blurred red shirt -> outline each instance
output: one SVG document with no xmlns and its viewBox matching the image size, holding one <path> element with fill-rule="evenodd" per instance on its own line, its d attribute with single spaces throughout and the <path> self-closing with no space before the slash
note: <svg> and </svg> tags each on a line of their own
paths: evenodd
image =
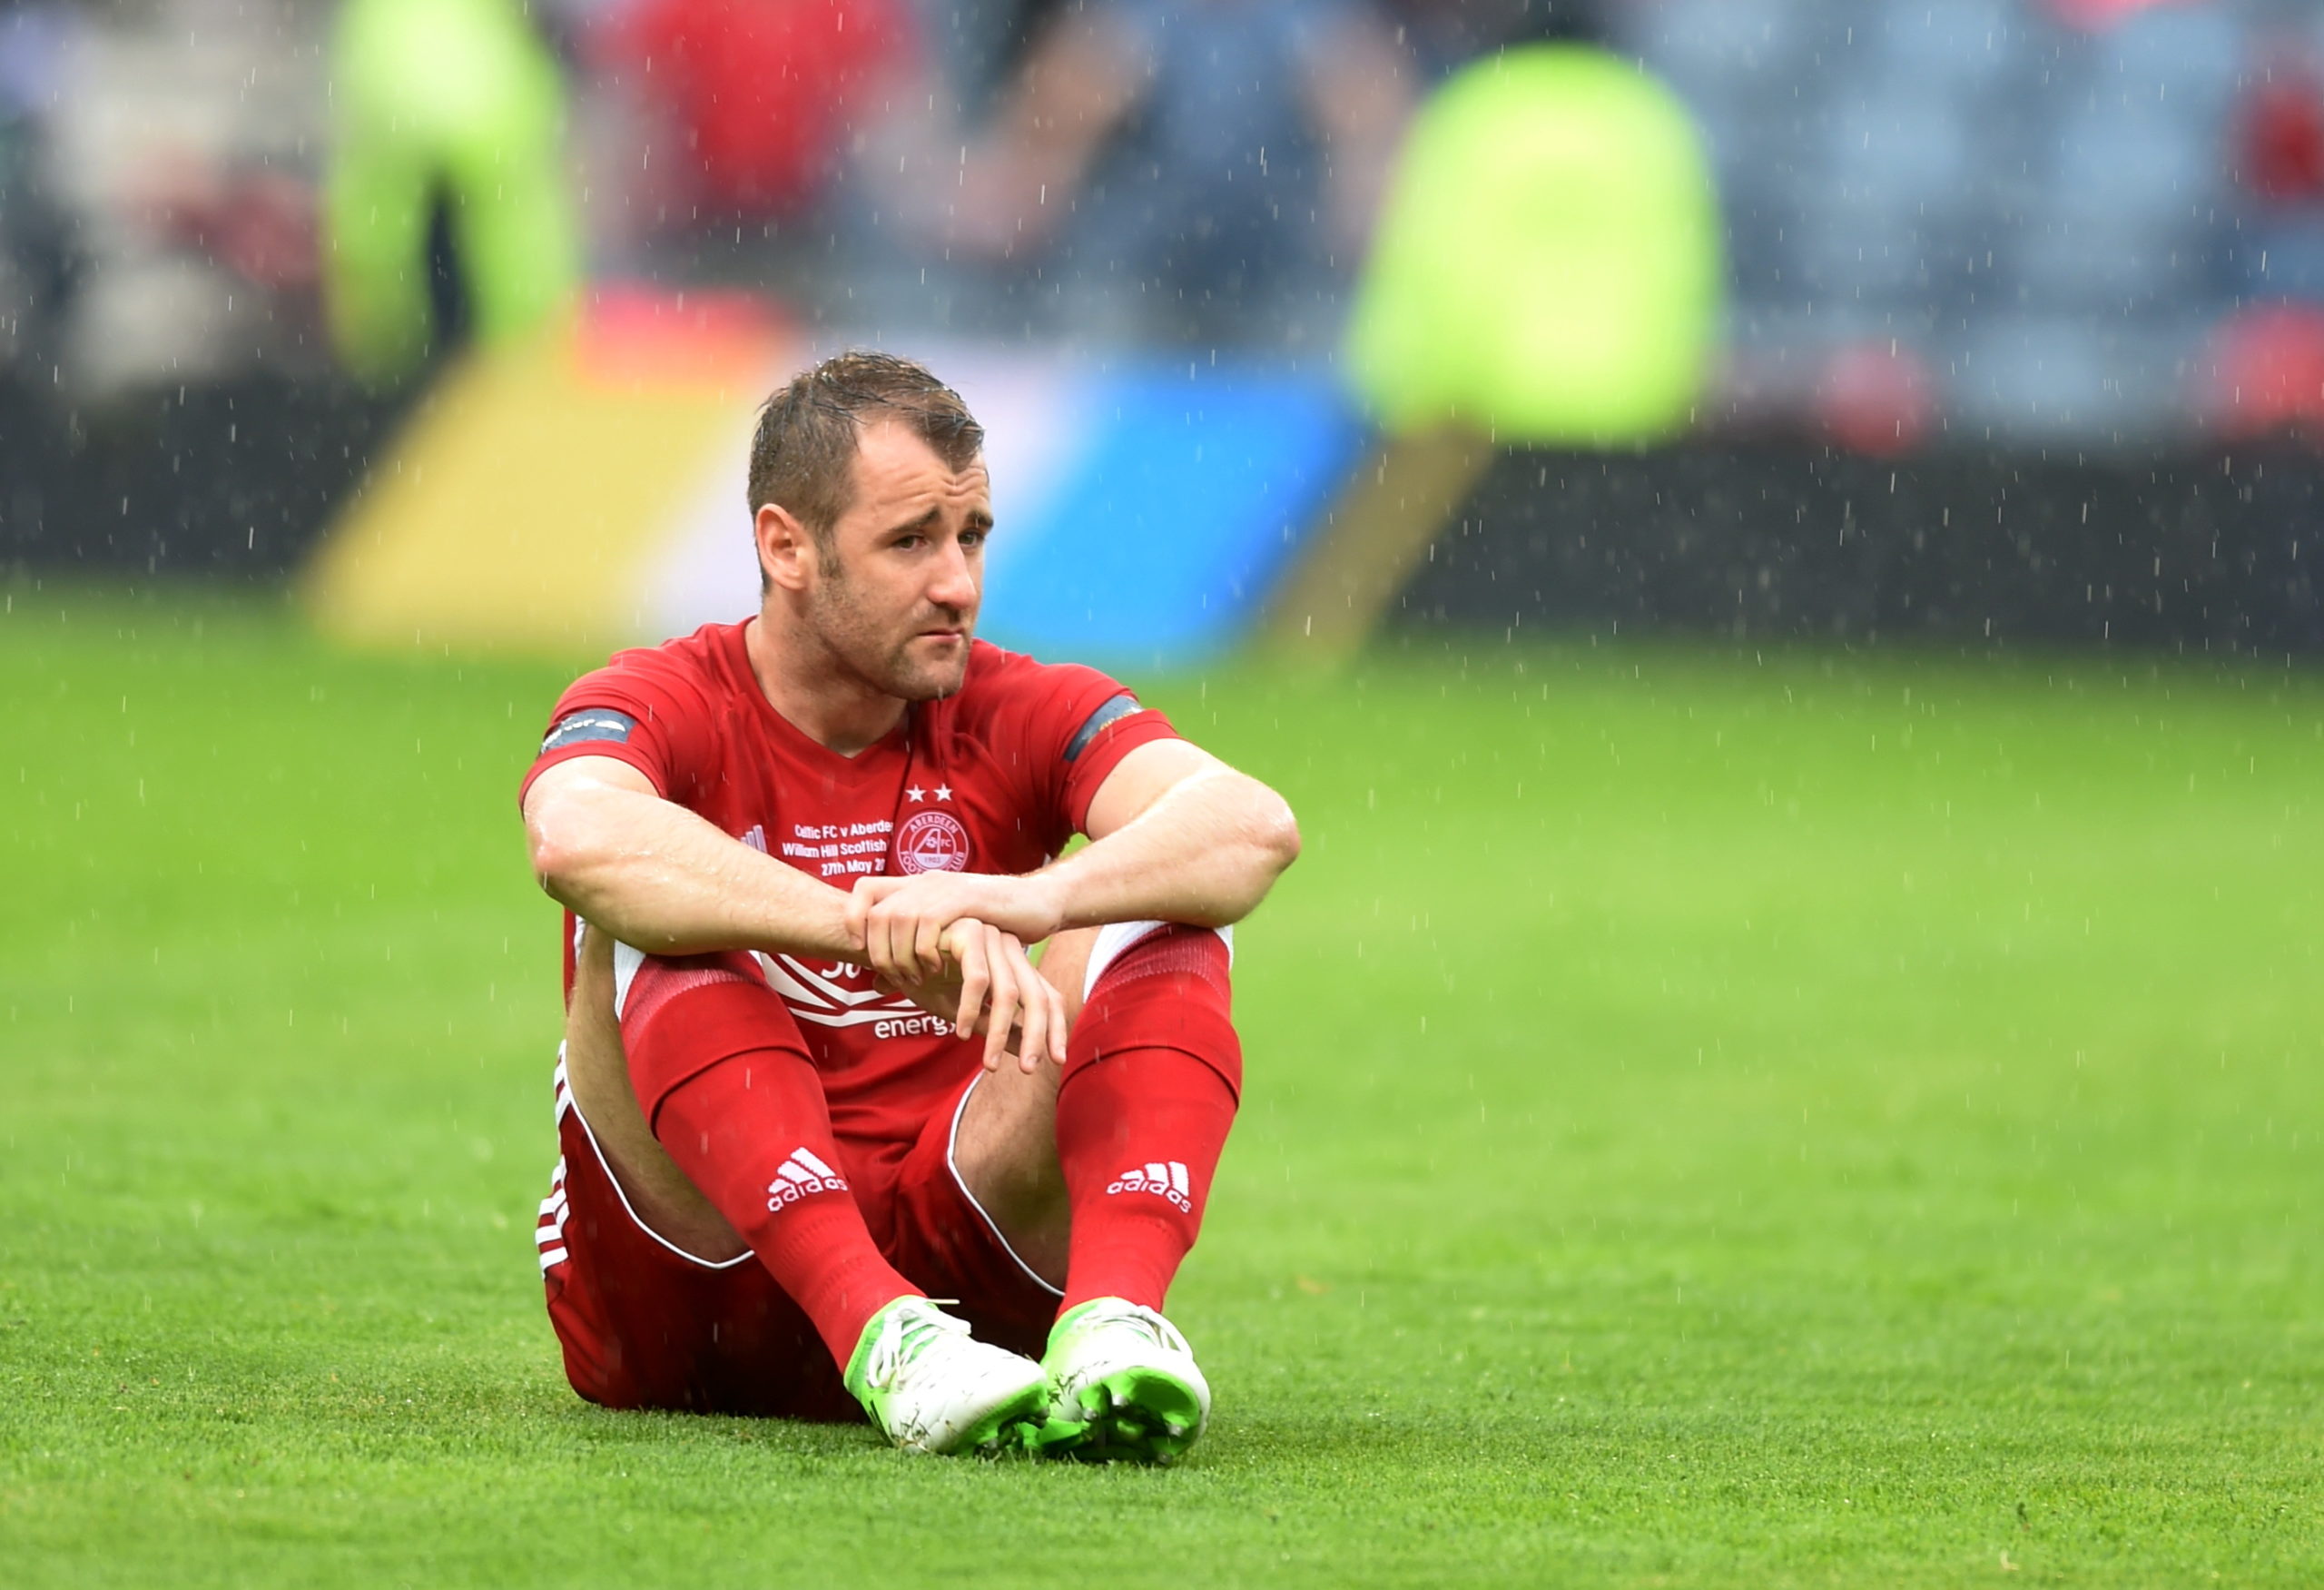
<svg viewBox="0 0 2324 1590">
<path fill-rule="evenodd" d="M 2250 88 L 2243 106 L 2240 132 L 2241 170 L 2247 185 L 2261 199 L 2279 204 L 2309 202 L 2324 197 L 2324 93 L 2313 76 L 2296 65 L 2276 64 L 2266 81 Z"/>
<path fill-rule="evenodd" d="M 2093 32 L 2103 31 L 2132 14 L 2162 5 L 2196 3 L 2196 0 L 2050 0 L 2051 8 L 2063 21 Z"/>
<path fill-rule="evenodd" d="M 642 0 L 617 22 L 602 46 L 608 64 L 631 70 L 635 83 L 669 115 L 690 154 L 699 204 L 707 215 L 763 217 L 796 214 L 811 207 L 842 162 L 851 133 L 911 70 L 916 49 L 909 15 L 901 0 Z"/>
</svg>

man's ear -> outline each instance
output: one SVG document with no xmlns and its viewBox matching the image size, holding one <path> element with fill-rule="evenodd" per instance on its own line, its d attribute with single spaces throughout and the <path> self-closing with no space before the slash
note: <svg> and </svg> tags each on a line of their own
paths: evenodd
<svg viewBox="0 0 2324 1590">
<path fill-rule="evenodd" d="M 804 590 L 812 581 L 816 569 L 817 552 L 809 532 L 792 513 L 773 502 L 757 509 L 753 532 L 763 577 L 774 588 L 794 592 Z"/>
</svg>

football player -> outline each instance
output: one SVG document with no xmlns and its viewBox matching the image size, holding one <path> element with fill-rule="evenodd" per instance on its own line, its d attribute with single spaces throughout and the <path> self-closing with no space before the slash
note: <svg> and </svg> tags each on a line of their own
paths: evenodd
<svg viewBox="0 0 2324 1590">
<path fill-rule="evenodd" d="M 992 516 L 980 428 L 958 396 L 912 361 L 850 352 L 801 374 L 764 405 L 748 484 L 763 590 L 757 617 L 616 657 L 563 693 L 521 795 L 533 864 L 544 888 L 566 907 L 566 1023 L 555 1093 L 563 1154 L 537 1231 L 550 1312 L 576 1390 L 606 1406 L 870 1420 L 905 1448 L 947 1454 L 1002 1447 L 1167 1462 L 1205 1428 L 1210 1392 L 1186 1339 L 1159 1310 L 1198 1230 L 1243 1079 L 1229 999 L 1230 926 L 1256 905 L 1300 849 L 1294 815 L 1276 794 L 1196 747 L 1104 673 L 1016 656 L 974 638 Z"/>
</svg>

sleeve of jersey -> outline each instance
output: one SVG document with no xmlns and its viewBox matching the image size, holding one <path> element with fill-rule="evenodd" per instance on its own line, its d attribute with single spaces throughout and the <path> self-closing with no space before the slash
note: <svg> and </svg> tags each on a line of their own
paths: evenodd
<svg viewBox="0 0 2324 1590">
<path fill-rule="evenodd" d="M 630 662 L 626 653 L 606 667 L 582 677 L 564 692 L 554 708 L 540 749 L 520 785 L 519 803 L 539 775 L 560 763 L 586 756 L 609 756 L 637 768 L 665 798 L 684 803 L 694 746 L 704 723 L 704 705 L 678 681 L 656 676 L 656 671 Z"/>
<path fill-rule="evenodd" d="M 1125 686 L 1097 670 L 1077 666 L 1059 666 L 1052 670 L 1059 676 L 1036 724 L 1037 745 L 1052 771 L 1061 815 L 1073 832 L 1085 832 L 1089 805 L 1105 781 L 1130 751 L 1153 741 L 1179 737 L 1167 716 L 1157 709 L 1144 706 Z"/>
</svg>

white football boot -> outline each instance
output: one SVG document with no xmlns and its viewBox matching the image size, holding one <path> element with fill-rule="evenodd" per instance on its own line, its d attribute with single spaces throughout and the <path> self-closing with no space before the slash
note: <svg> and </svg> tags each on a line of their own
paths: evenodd
<svg viewBox="0 0 2324 1590">
<path fill-rule="evenodd" d="M 1030 1440 L 1041 1451 L 1083 1458 L 1167 1464 L 1187 1451 L 1206 1427 L 1211 1402 L 1209 1388 L 1184 1336 L 1156 1310 L 1115 1297 L 1081 1304 L 1056 1321 L 1044 1361 L 1055 1399 L 1049 1422 Z"/>
<path fill-rule="evenodd" d="M 888 1304 L 869 1320 L 845 1372 L 845 1383 L 880 1430 L 900 1448 L 929 1454 L 990 1453 L 1020 1442 L 1023 1430 L 1043 1421 L 1049 1396 L 1044 1367 L 1022 1356 L 971 1338 L 967 1323 L 944 1313 L 922 1297 L 906 1296 Z"/>
</svg>

